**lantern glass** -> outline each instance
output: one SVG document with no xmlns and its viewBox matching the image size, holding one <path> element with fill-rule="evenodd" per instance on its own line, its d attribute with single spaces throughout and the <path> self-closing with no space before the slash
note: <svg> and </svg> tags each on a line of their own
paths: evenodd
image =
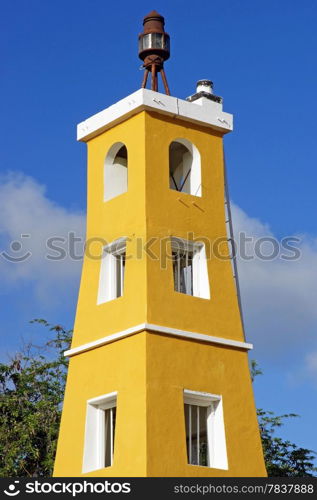
<svg viewBox="0 0 317 500">
<path fill-rule="evenodd" d="M 163 33 L 147 33 L 149 34 L 142 35 L 139 39 L 139 52 L 141 52 L 145 50 L 158 49 L 164 50 L 169 52 L 169 48 L 170 44 L 169 43 L 169 36 Z"/>
</svg>

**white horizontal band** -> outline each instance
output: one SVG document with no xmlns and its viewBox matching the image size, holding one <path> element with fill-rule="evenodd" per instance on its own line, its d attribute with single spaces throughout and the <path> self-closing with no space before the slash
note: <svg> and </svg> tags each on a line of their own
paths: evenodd
<svg viewBox="0 0 317 500">
<path fill-rule="evenodd" d="M 175 117 L 205 126 L 213 128 L 223 133 L 230 132 L 233 128 L 233 118 L 231 114 L 222 111 L 222 104 L 203 98 L 193 102 L 180 99 L 147 89 L 140 89 L 135 92 L 100 112 L 88 118 L 77 126 L 77 140 L 85 142 L 117 124 L 142 111 L 154 111 L 171 117 Z"/>
<path fill-rule="evenodd" d="M 75 355 L 107 344 L 140 332 L 145 330 L 181 337 L 216 344 L 249 350 L 254 348 L 252 344 L 240 341 L 202 334 L 201 333 L 182 330 L 169 327 L 146 323 L 143 323 L 135 326 L 114 334 L 106 336 L 102 338 L 65 351 L 64 355 L 70 357 Z"/>
</svg>

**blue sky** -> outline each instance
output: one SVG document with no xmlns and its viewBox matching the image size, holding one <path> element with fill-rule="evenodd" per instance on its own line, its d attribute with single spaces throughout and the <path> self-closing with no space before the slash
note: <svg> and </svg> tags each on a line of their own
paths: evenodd
<svg viewBox="0 0 317 500">
<path fill-rule="evenodd" d="M 254 383 L 257 405 L 278 413 L 293 412 L 302 415 L 282 428 L 281 433 L 300 445 L 317 450 L 316 419 L 317 364 L 316 307 L 317 296 L 316 159 L 317 70 L 315 65 L 317 3 L 313 0 L 299 2 L 282 0 L 213 2 L 202 0 L 198 3 L 186 1 L 118 2 L 71 0 L 12 0 L 1 4 L 0 39 L 2 51 L 0 90 L 1 96 L 0 250 L 10 252 L 10 241 L 21 241 L 24 250 L 32 250 L 32 258 L 20 265 L 9 265 L 0 255 L 2 356 L 18 349 L 21 337 L 39 340 L 42 331 L 28 325 L 30 319 L 38 316 L 72 327 L 80 275 L 80 261 L 47 262 L 43 257 L 43 240 L 54 231 L 64 235 L 70 228 L 83 235 L 86 203 L 86 145 L 76 142 L 76 124 L 138 89 L 142 78 L 137 51 L 137 33 L 142 30 L 142 17 L 154 7 L 166 17 L 166 29 L 171 35 L 171 59 L 165 64 L 172 95 L 183 98 L 193 93 L 197 79 L 208 78 L 213 79 L 216 93 L 224 97 L 224 110 L 234 114 L 235 131 L 224 138 L 235 227 L 256 236 L 300 237 L 301 258 L 295 262 L 239 262 L 247 338 L 256 345 L 253 354 L 265 373 Z M 33 237 L 21 239 L 23 233 L 30 233 Z"/>
</svg>

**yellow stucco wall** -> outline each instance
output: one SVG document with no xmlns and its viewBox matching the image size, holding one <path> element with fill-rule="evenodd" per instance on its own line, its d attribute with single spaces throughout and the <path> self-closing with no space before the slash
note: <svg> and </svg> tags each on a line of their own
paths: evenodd
<svg viewBox="0 0 317 500">
<path fill-rule="evenodd" d="M 151 477 L 157 476 L 222 477 L 241 477 L 266 476 L 253 396 L 246 352 L 188 340 L 181 340 L 163 335 L 148 334 L 146 343 L 147 361 L 146 375 L 147 383 L 147 475 Z M 214 394 L 222 396 L 228 463 L 228 470 L 223 470 L 187 464 L 183 393 L 184 389 Z"/>
<path fill-rule="evenodd" d="M 143 322 L 148 322 L 243 341 L 243 335 L 230 261 L 213 257 L 207 262 L 211 292 L 211 301 L 174 292 L 172 264 L 168 259 L 166 269 L 162 269 L 159 261 L 143 255 L 141 259 L 135 257 L 141 246 L 153 238 L 157 239 L 149 248 L 159 257 L 161 239 L 170 236 L 186 237 L 189 232 L 193 232 L 195 238 L 206 238 L 212 243 L 219 238 L 222 243 L 219 248 L 220 253 L 227 252 L 225 220 L 222 138 L 214 131 L 159 115 L 142 112 L 89 141 L 88 146 L 88 202 L 87 235 L 89 256 L 85 257 L 82 275 L 72 348 Z M 169 189 L 169 170 L 168 155 L 170 141 L 181 137 L 193 142 L 200 152 L 202 168 L 202 198 Z M 100 269 L 100 255 L 103 244 L 99 239 L 110 242 L 124 236 L 128 237 L 127 253 L 131 258 L 126 265 L 124 297 L 96 306 Z M 128 150 L 128 191 L 109 201 L 103 203 L 103 167 L 106 154 L 112 145 L 119 141 L 125 143 Z"/>
<path fill-rule="evenodd" d="M 113 301 L 97 305 L 97 299 L 99 280 L 101 251 L 106 242 L 111 242 L 123 236 L 128 237 L 127 254 L 134 253 L 135 236 L 146 238 L 145 194 L 145 165 L 144 116 L 140 114 L 93 139 L 88 143 L 87 206 L 87 231 L 86 238 L 89 243 L 84 260 L 74 331 L 72 347 L 80 345 L 143 322 L 146 315 L 146 268 L 144 260 L 130 259 L 125 278 L 124 296 Z M 129 173 L 128 180 L 128 192 L 104 203 L 103 198 L 103 190 L 104 162 L 108 151 L 115 142 L 122 142 L 126 145 L 128 152 Z M 134 283 L 138 283 L 137 290 Z"/>
<path fill-rule="evenodd" d="M 160 256 L 160 239 L 172 236 L 188 239 L 187 233 L 193 232 L 196 238 L 226 239 L 225 217 L 222 136 L 209 129 L 154 113 L 142 112 L 88 141 L 88 203 L 87 242 L 97 237 L 104 239 L 89 245 L 89 255 L 84 260 L 72 347 L 76 347 L 145 322 L 243 341 L 243 333 L 230 261 L 213 257 L 207 261 L 211 293 L 210 300 L 190 296 L 174 291 L 172 264 L 169 259 L 164 270 L 159 261 L 141 252 L 142 243 L 155 238 L 150 250 Z M 143 332 L 71 357 L 54 474 L 58 476 L 81 476 L 85 422 L 86 400 L 118 390 L 118 400 L 114 465 L 85 475 L 100 476 L 262 476 L 265 471 L 248 368 L 246 351 L 157 334 Z M 222 395 L 229 466 L 229 471 L 187 465 L 183 405 L 183 388 Z M 202 177 L 202 198 L 169 189 L 169 173 L 168 154 L 170 141 L 183 137 L 195 144 L 201 155 Z M 97 305 L 101 246 L 123 236 L 127 237 L 127 256 L 123 297 Z M 103 172 L 105 156 L 114 142 L 124 142 L 128 151 L 128 191 L 105 203 L 103 199 Z M 227 245 L 220 248 L 228 253 Z"/>
<path fill-rule="evenodd" d="M 145 113 L 146 172 L 146 199 L 147 239 L 156 238 L 160 239 L 169 236 L 176 236 L 186 239 L 189 232 L 193 232 L 196 239 L 203 238 L 213 243 L 220 238 L 222 242 L 219 248 L 223 253 L 227 252 L 224 201 L 223 147 L 221 136 L 210 129 L 167 118 L 157 114 Z M 208 271 L 211 294 L 211 301 L 174 292 L 172 261 L 168 260 L 166 269 L 161 269 L 158 261 L 148 259 L 147 284 L 147 322 L 227 338 L 244 340 L 230 261 L 212 257 L 208 262 Z M 177 138 L 185 138 L 194 144 L 200 152 L 201 158 L 202 198 L 169 189 L 169 164 L 168 160 L 169 144 Z M 150 248 L 159 254 L 159 241 Z"/>
<path fill-rule="evenodd" d="M 145 332 L 74 357 L 70 360 L 64 404 L 54 472 L 54 476 L 122 476 L 146 476 L 146 439 L 145 426 L 146 404 L 146 347 Z M 87 400 L 116 391 L 118 392 L 115 449 L 113 466 L 89 473 L 82 474 L 83 455 Z"/>
<path fill-rule="evenodd" d="M 70 363 L 54 476 L 77 476 L 118 477 L 155 476 L 239 477 L 266 476 L 265 472 L 246 353 L 237 349 L 226 348 L 185 339 L 178 339 L 163 335 L 143 332 L 74 357 Z M 195 466 L 187 464 L 183 396 L 184 389 L 222 395 L 229 470 Z M 88 399 L 110 393 L 118 391 L 116 434 L 113 466 L 82 474 L 86 404 Z"/>
</svg>

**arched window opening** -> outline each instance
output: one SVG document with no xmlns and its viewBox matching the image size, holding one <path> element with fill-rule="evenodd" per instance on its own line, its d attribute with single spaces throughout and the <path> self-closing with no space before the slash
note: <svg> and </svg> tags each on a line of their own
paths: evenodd
<svg viewBox="0 0 317 500">
<path fill-rule="evenodd" d="M 177 139 L 170 144 L 169 151 L 169 169 L 170 179 L 169 177 L 170 188 L 180 192 L 191 194 L 195 196 L 201 196 L 201 176 L 200 155 L 196 147 L 186 139 Z"/>
<path fill-rule="evenodd" d="M 128 185 L 128 154 L 126 146 L 122 143 L 118 142 L 111 147 L 105 159 L 104 176 L 104 201 L 107 201 L 127 191 Z"/>
</svg>

